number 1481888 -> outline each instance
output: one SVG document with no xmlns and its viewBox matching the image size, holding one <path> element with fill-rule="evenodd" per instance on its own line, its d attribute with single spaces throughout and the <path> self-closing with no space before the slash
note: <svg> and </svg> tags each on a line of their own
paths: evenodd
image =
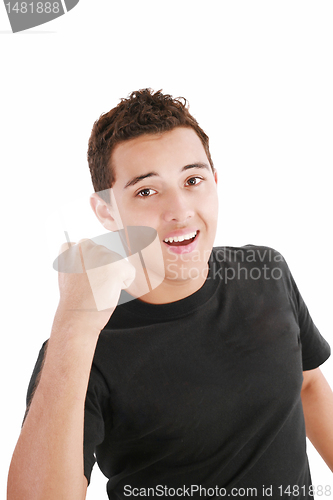
<svg viewBox="0 0 333 500">
<path fill-rule="evenodd" d="M 24 14 L 31 13 L 58 14 L 60 11 L 60 6 L 59 2 L 43 2 L 39 1 L 35 2 L 16 2 L 12 4 L 12 2 L 6 3 L 7 12 L 10 14 L 11 13 Z"/>
</svg>

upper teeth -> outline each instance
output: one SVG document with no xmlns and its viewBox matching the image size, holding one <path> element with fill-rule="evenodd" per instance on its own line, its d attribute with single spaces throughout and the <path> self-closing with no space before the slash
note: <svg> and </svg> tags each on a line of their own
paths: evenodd
<svg viewBox="0 0 333 500">
<path fill-rule="evenodd" d="M 197 231 L 181 236 L 177 236 L 164 239 L 164 242 L 170 242 L 168 243 L 177 242 L 182 242 L 182 241 L 191 239 L 195 237 L 197 233 Z"/>
</svg>

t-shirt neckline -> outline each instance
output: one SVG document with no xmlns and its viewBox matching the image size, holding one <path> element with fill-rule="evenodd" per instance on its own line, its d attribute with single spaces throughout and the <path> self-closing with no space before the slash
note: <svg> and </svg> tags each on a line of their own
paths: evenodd
<svg viewBox="0 0 333 500">
<path fill-rule="evenodd" d="M 190 312 L 205 304 L 213 295 L 218 286 L 220 280 L 214 279 L 213 264 L 213 252 L 212 252 L 208 261 L 209 269 L 207 277 L 203 285 L 195 292 L 187 297 L 170 303 L 160 304 L 153 304 L 142 301 L 138 299 L 132 300 L 121 305 L 125 309 L 134 314 L 160 320 L 174 318 L 186 315 Z"/>
</svg>

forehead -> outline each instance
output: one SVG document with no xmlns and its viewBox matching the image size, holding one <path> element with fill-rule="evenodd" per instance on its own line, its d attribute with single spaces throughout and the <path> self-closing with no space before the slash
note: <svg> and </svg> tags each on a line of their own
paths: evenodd
<svg viewBox="0 0 333 500">
<path fill-rule="evenodd" d="M 181 168 L 185 165 L 196 162 L 208 162 L 205 151 L 200 139 L 196 133 L 192 128 L 178 127 L 170 131 L 156 134 L 147 134 L 119 143 L 114 149 L 111 156 L 111 163 L 116 175 L 116 179 L 127 174 L 132 174 L 138 171 L 154 169 L 163 168 Z"/>
</svg>

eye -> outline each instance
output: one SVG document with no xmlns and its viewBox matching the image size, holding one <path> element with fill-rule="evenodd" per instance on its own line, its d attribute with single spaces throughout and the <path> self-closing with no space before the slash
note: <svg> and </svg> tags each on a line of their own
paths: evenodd
<svg viewBox="0 0 333 500">
<path fill-rule="evenodd" d="M 136 196 L 141 197 L 149 197 L 158 192 L 150 188 L 145 188 L 143 189 L 142 189 L 136 193 Z"/>
<path fill-rule="evenodd" d="M 192 177 L 188 179 L 187 180 L 185 184 L 190 186 L 194 186 L 200 184 L 203 180 L 203 178 L 199 177 Z"/>
</svg>

